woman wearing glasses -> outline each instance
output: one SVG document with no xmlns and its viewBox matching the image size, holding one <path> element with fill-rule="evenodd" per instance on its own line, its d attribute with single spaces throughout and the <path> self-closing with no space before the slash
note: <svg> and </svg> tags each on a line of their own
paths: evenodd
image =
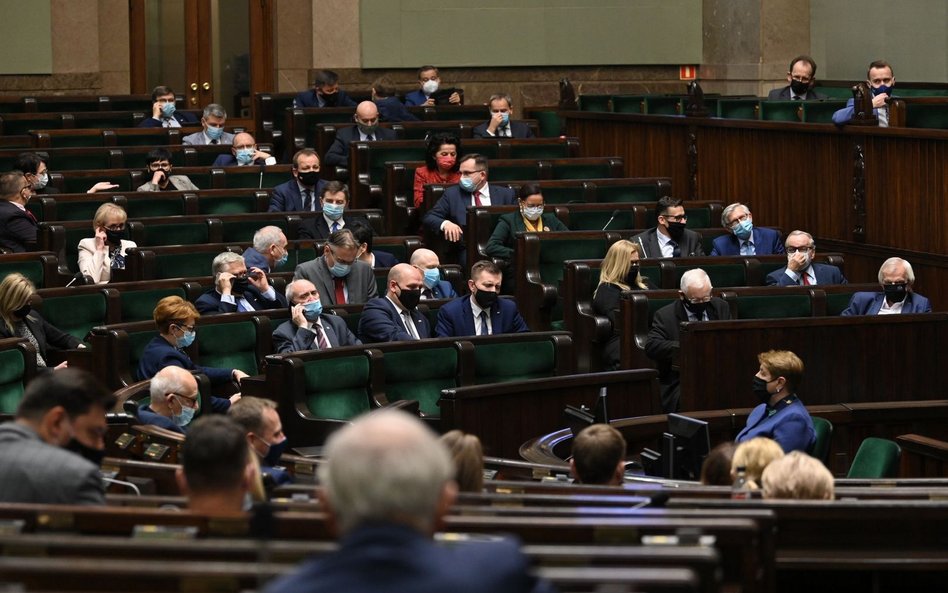
<svg viewBox="0 0 948 593">
<path fill-rule="evenodd" d="M 108 283 L 111 278 L 111 269 L 125 269 L 125 257 L 128 249 L 136 247 L 136 243 L 128 240 L 127 215 L 123 208 L 113 203 L 104 203 L 97 209 L 93 221 L 94 237 L 80 240 L 78 248 L 78 262 L 80 273 L 91 278 L 94 283 Z"/>
</svg>

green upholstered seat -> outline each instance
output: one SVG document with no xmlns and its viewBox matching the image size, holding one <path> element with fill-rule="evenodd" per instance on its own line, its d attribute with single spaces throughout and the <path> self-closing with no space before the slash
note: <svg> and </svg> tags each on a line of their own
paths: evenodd
<svg viewBox="0 0 948 593">
<path fill-rule="evenodd" d="M 827 460 L 831 442 L 833 430 L 833 426 L 831 422 L 823 418 L 817 417 L 812 417 L 816 438 L 814 445 L 810 454 L 814 457 L 821 460 L 825 464 Z"/>
<path fill-rule="evenodd" d="M 136 197 L 133 199 L 129 200 L 126 210 L 128 217 L 134 219 L 151 217 L 170 216 L 177 216 L 186 214 L 184 199 L 163 199 L 157 198 L 153 199 L 145 197 Z"/>
<path fill-rule="evenodd" d="M 575 186 L 573 187 L 543 187 L 542 190 L 544 201 L 547 205 L 556 204 L 581 203 L 585 201 L 583 196 L 584 192 L 582 187 Z M 490 173 L 493 174 L 493 168 Z"/>
<path fill-rule="evenodd" d="M 611 167 L 607 164 L 576 164 L 566 160 L 553 167 L 552 176 L 553 179 L 581 179 L 606 178 L 613 177 Z"/>
<path fill-rule="evenodd" d="M 533 118 L 537 119 L 539 128 L 539 136 L 552 138 L 560 136 L 562 132 L 562 121 L 556 111 L 533 111 L 531 114 Z"/>
<path fill-rule="evenodd" d="M 159 335 L 157 329 L 150 329 L 141 331 L 131 332 L 127 332 L 129 349 L 128 347 L 129 362 L 128 362 L 131 376 L 137 380 L 145 379 L 137 376 L 138 365 L 142 354 L 145 348 L 152 339 Z"/>
<path fill-rule="evenodd" d="M 683 113 L 683 100 L 681 97 L 667 96 L 648 96 L 644 98 L 644 108 L 643 112 L 652 115 L 678 115 Z"/>
<path fill-rule="evenodd" d="M 656 201 L 662 197 L 660 189 L 656 183 L 650 183 L 646 184 L 608 185 L 600 185 L 596 187 L 596 201 L 600 203 L 648 202 L 652 202 Z"/>
<path fill-rule="evenodd" d="M 617 213 L 613 219 L 613 210 L 580 211 L 578 210 L 571 210 L 569 220 L 569 228 L 576 231 L 583 230 L 601 230 L 608 222 L 608 230 L 612 230 L 631 229 L 635 228 L 634 221 L 634 214 L 632 210 L 622 210 Z"/>
<path fill-rule="evenodd" d="M 24 261 L 8 262 L 0 261 L 0 279 L 14 272 L 22 274 L 27 278 L 38 288 L 44 287 L 44 272 L 42 263 L 38 260 L 33 261 Z"/>
<path fill-rule="evenodd" d="M 611 95 L 580 95 L 578 98 L 579 109 L 583 111 L 594 111 L 607 112 L 612 111 L 611 101 L 612 97 Z"/>
<path fill-rule="evenodd" d="M 403 350 L 385 353 L 383 359 L 385 375 L 385 391 L 388 401 L 415 400 L 419 402 L 421 412 L 428 416 L 440 416 L 440 410 L 437 404 L 442 389 L 456 387 L 458 360 L 457 352 L 451 345 L 439 348 L 420 348 L 416 350 Z"/>
<path fill-rule="evenodd" d="M 219 196 L 201 196 L 198 203 L 199 213 L 209 215 L 219 215 L 252 213 L 256 211 L 256 196 L 249 194 L 241 194 L 243 195 Z"/>
<path fill-rule="evenodd" d="M 504 181 L 531 179 L 535 179 L 539 178 L 538 169 L 535 163 L 530 164 L 514 165 L 490 166 L 489 174 L 491 183 L 498 183 Z"/>
<path fill-rule="evenodd" d="M 803 110 L 803 121 L 809 123 L 832 123 L 832 116 L 836 111 L 845 107 L 846 100 L 829 100 L 827 101 L 804 101 L 802 106 Z"/>
<path fill-rule="evenodd" d="M 103 292 L 89 294 L 80 294 L 56 297 L 48 297 L 44 299 L 42 310 L 43 317 L 54 326 L 63 331 L 68 333 L 82 341 L 93 327 L 107 324 L 107 300 Z"/>
<path fill-rule="evenodd" d="M 121 318 L 123 322 L 145 321 L 153 318 L 153 312 L 158 301 L 168 296 L 178 296 L 187 300 L 186 291 L 182 288 L 166 288 L 162 289 L 132 290 L 122 290 L 120 294 L 121 300 Z"/>
<path fill-rule="evenodd" d="M 835 292 L 827 293 L 826 298 L 826 316 L 838 316 L 848 307 L 853 295 L 856 291 L 855 289 L 851 292 Z"/>
<path fill-rule="evenodd" d="M 948 129 L 948 104 L 914 104 L 910 103 L 906 105 L 906 127 L 917 128 L 942 129 Z"/>
<path fill-rule="evenodd" d="M 132 191 L 130 180 L 130 176 L 124 172 L 115 172 L 113 173 L 104 173 L 94 179 L 87 177 L 80 177 L 72 176 L 67 173 L 64 176 L 63 193 L 84 193 L 97 182 L 106 181 L 118 185 L 117 191 Z"/>
<path fill-rule="evenodd" d="M 239 322 L 201 325 L 197 330 L 198 337 L 199 361 L 202 366 L 218 368 L 234 368 L 239 369 L 251 375 L 255 375 L 258 371 L 257 356 L 257 327 L 251 320 Z"/>
<path fill-rule="evenodd" d="M 209 243 L 209 230 L 207 222 L 200 222 L 175 223 L 167 224 L 144 224 L 144 240 L 138 247 L 162 245 L 196 245 Z"/>
<path fill-rule="evenodd" d="M 542 239 L 538 267 L 543 283 L 558 287 L 563 280 L 564 272 L 563 261 L 575 259 L 598 259 L 603 257 L 608 248 L 605 238 L 585 239 Z M 558 299 L 551 313 L 551 321 L 562 320 L 562 301 Z M 518 304 L 522 307 L 528 304 Z"/>
<path fill-rule="evenodd" d="M 305 383 L 305 400 L 310 411 L 315 417 L 342 420 L 348 420 L 370 409 L 369 390 L 369 360 L 363 353 L 340 358 L 336 357 L 325 360 L 307 360 L 304 367 Z"/>
<path fill-rule="evenodd" d="M 700 267 L 707 273 L 711 280 L 712 286 L 718 288 L 742 286 L 746 286 L 746 269 L 743 263 L 739 262 L 738 263 L 718 264 L 705 264 L 689 266 L 676 264 L 674 272 L 674 287 L 678 287 L 682 276 L 688 270 Z"/>
<path fill-rule="evenodd" d="M 718 117 L 732 119 L 758 119 L 757 109 L 759 101 L 755 99 L 736 99 L 730 100 L 722 99 L 718 101 Z"/>
<path fill-rule="evenodd" d="M 509 158 L 522 159 L 528 158 L 543 159 L 569 158 L 569 148 L 565 143 L 559 142 L 544 143 L 542 142 L 534 142 L 527 144 L 515 144 L 510 146 L 510 154 Z"/>
<path fill-rule="evenodd" d="M 809 317 L 812 313 L 811 301 L 808 294 L 799 294 L 781 295 L 777 294 L 772 296 L 737 296 L 738 319 L 764 319 L 798 317 Z M 712 285 L 718 286 L 713 280 Z"/>
<path fill-rule="evenodd" d="M 801 101 L 785 100 L 787 101 L 760 101 L 760 119 L 768 121 L 786 121 L 797 122 L 801 121 L 800 113 Z"/>
<path fill-rule="evenodd" d="M 898 473 L 901 450 L 897 443 L 890 440 L 873 437 L 867 437 L 861 444 L 856 454 L 846 478 L 871 479 L 878 479 L 895 477 Z"/>
<path fill-rule="evenodd" d="M 100 197 L 82 201 L 65 201 L 61 200 L 56 202 L 56 221 L 70 221 L 83 220 L 90 221 L 88 235 L 92 236 L 91 222 L 94 217 L 96 211 L 104 202 L 108 201 L 106 198 Z"/>
<path fill-rule="evenodd" d="M 282 169 L 275 171 L 268 167 L 252 167 L 254 171 L 234 171 L 235 167 L 229 167 L 225 179 L 225 188 L 242 188 L 246 189 L 261 188 L 271 188 L 284 182 L 287 181 L 288 175 L 286 171 Z M 206 188 L 211 187 L 209 181 L 204 184 L 199 183 L 194 176 L 189 175 L 194 184 L 202 188 Z"/>
<path fill-rule="evenodd" d="M 223 242 L 229 243 L 252 242 L 254 233 L 265 225 L 270 225 L 279 227 L 285 234 L 287 231 L 288 224 L 285 218 L 273 219 L 269 219 L 264 223 L 260 220 L 253 217 L 249 217 L 245 220 L 224 220 L 222 226 L 222 236 Z"/>
<path fill-rule="evenodd" d="M 155 261 L 155 275 L 157 279 L 205 276 L 209 275 L 212 268 L 213 259 L 218 253 L 195 252 L 184 254 L 156 254 Z"/>
<path fill-rule="evenodd" d="M 360 160 L 364 156 L 368 159 L 367 163 L 370 183 L 375 184 L 382 184 L 385 177 L 385 166 L 386 162 L 424 161 L 425 157 L 425 147 L 419 143 L 418 145 L 407 147 L 388 147 L 370 146 L 369 150 L 359 155 Z"/>
<path fill-rule="evenodd" d="M 553 376 L 556 368 L 555 350 L 551 341 L 524 342 L 517 340 L 512 340 L 508 343 L 475 344 L 475 382 L 479 384 L 505 382 Z"/>
<path fill-rule="evenodd" d="M 644 108 L 643 104 L 646 97 L 643 95 L 614 95 L 612 98 L 612 111 L 618 113 L 643 113 Z"/>
<path fill-rule="evenodd" d="M 0 414 L 14 414 L 24 392 L 23 379 L 26 368 L 23 357 L 23 352 L 17 348 L 0 350 Z"/>
</svg>

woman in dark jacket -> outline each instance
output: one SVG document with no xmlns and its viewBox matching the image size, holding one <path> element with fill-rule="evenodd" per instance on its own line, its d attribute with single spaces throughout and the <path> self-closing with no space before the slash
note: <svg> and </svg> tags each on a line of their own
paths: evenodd
<svg viewBox="0 0 948 593">
<path fill-rule="evenodd" d="M 602 262 L 600 270 L 600 281 L 593 295 L 593 308 L 596 315 L 607 317 L 612 325 L 612 335 L 603 348 L 602 355 L 605 368 L 611 370 L 617 368 L 619 363 L 619 330 L 616 326 L 616 312 L 619 307 L 620 295 L 622 291 L 630 290 L 651 289 L 655 288 L 650 281 L 639 273 L 640 247 L 629 240 L 619 240 L 610 247 Z"/>
<path fill-rule="evenodd" d="M 33 345 L 37 353 L 37 368 L 48 368 L 48 357 L 51 350 L 66 350 L 81 347 L 80 340 L 48 323 L 38 312 L 31 309 L 30 302 L 36 290 L 32 282 L 20 273 L 11 273 L 6 276 L 0 284 L 0 338 L 19 337 L 27 338 Z M 63 362 L 55 368 L 65 367 L 67 363 Z"/>
</svg>

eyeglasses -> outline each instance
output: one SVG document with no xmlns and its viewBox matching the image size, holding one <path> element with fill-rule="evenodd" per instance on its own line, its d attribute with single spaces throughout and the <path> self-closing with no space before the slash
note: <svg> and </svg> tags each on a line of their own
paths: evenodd
<svg viewBox="0 0 948 593">
<path fill-rule="evenodd" d="M 683 222 L 687 221 L 688 216 L 685 214 L 674 216 L 665 214 L 661 214 L 660 216 L 671 222 Z"/>
<path fill-rule="evenodd" d="M 356 259 L 354 258 L 348 261 L 345 261 L 340 258 L 339 257 L 334 249 L 330 248 L 330 252 L 334 260 L 338 263 L 345 265 L 352 265 Z"/>
<path fill-rule="evenodd" d="M 736 227 L 741 223 L 750 219 L 750 214 L 745 214 L 729 222 L 729 226 L 732 228 Z"/>
<path fill-rule="evenodd" d="M 199 409 L 199 397 L 197 393 L 192 397 L 183 396 L 183 395 L 174 393 L 174 396 L 178 399 L 180 404 L 184 407 L 195 409 Z"/>
<path fill-rule="evenodd" d="M 125 223 L 121 223 L 117 224 L 109 225 L 105 227 L 107 230 L 116 231 L 123 231 L 125 228 Z"/>
<path fill-rule="evenodd" d="M 182 323 L 175 323 L 172 325 L 174 325 L 189 332 L 193 332 L 196 326 L 192 325 L 186 325 Z"/>
<path fill-rule="evenodd" d="M 480 172 L 483 172 L 485 170 L 476 170 L 470 171 L 460 171 L 461 176 L 470 176 Z"/>
<path fill-rule="evenodd" d="M 803 252 L 804 253 L 815 248 L 812 246 L 807 246 L 803 247 L 786 247 L 786 253 L 791 255 L 795 254 L 799 252 Z"/>
<path fill-rule="evenodd" d="M 686 301 L 691 304 L 696 304 L 694 305 L 700 304 L 709 303 L 711 299 L 711 295 L 707 295 L 709 296 L 703 298 L 689 299 L 686 298 Z"/>
<path fill-rule="evenodd" d="M 167 162 L 157 162 L 153 163 L 150 163 L 148 166 L 151 171 L 155 171 L 162 170 L 166 171 L 170 169 L 171 165 Z"/>
</svg>

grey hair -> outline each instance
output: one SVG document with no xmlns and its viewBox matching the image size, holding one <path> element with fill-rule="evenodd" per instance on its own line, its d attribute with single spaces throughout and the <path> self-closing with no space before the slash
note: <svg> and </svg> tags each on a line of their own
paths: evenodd
<svg viewBox="0 0 948 593">
<path fill-rule="evenodd" d="M 152 401 L 157 400 L 166 394 L 171 393 L 181 393 L 187 389 L 182 379 L 181 368 L 170 366 L 164 368 L 152 377 L 149 384 L 149 393 Z"/>
<path fill-rule="evenodd" d="M 357 249 L 360 245 L 358 241 L 354 238 L 352 231 L 346 228 L 343 228 L 331 234 L 327 239 L 327 245 L 337 248 L 346 248 Z"/>
<path fill-rule="evenodd" d="M 687 288 L 691 287 L 702 288 L 707 282 L 707 285 L 711 286 L 711 282 L 707 273 L 702 268 L 695 268 L 685 272 L 682 276 L 680 282 L 680 290 L 683 292 L 687 292 Z"/>
<path fill-rule="evenodd" d="M 262 254 L 270 245 L 278 244 L 283 231 L 279 227 L 270 225 L 272 226 L 266 226 L 256 231 L 253 237 L 253 248 Z"/>
<path fill-rule="evenodd" d="M 762 474 L 763 499 L 793 499 L 834 500 L 834 478 L 827 468 L 818 460 L 801 451 L 793 451 L 767 465 Z"/>
<path fill-rule="evenodd" d="M 232 263 L 243 261 L 243 257 L 239 254 L 232 252 L 222 252 L 215 257 L 212 263 L 212 273 L 216 280 L 219 275 Z"/>
<path fill-rule="evenodd" d="M 292 281 L 287 284 L 285 290 L 285 295 L 288 303 L 292 306 L 293 304 L 293 300 L 296 295 L 297 290 L 296 289 L 297 284 L 302 281 L 305 281 L 306 279 L 299 278 Z"/>
<path fill-rule="evenodd" d="M 795 230 L 789 233 L 785 241 L 785 248 L 789 246 L 789 242 L 790 238 L 794 236 L 805 235 L 809 240 L 809 247 L 815 249 L 815 243 L 811 234 L 805 231 L 799 230 Z"/>
<path fill-rule="evenodd" d="M 878 281 L 881 286 L 883 283 L 883 273 L 899 264 L 905 265 L 906 279 L 909 285 L 913 285 L 915 280 L 914 272 L 910 262 L 898 257 L 891 257 L 883 262 L 878 273 Z"/>
<path fill-rule="evenodd" d="M 385 521 L 406 524 L 422 532 L 429 532 L 433 529 L 444 487 L 453 479 L 454 469 L 449 453 L 433 432 L 419 420 L 399 411 L 383 410 L 364 415 L 335 433 L 327 441 L 324 452 L 327 461 L 318 468 L 319 479 L 341 533 L 345 534 L 367 521 Z"/>
<path fill-rule="evenodd" d="M 739 207 L 743 207 L 749 215 L 751 212 L 749 207 L 744 204 L 739 202 L 735 202 L 727 206 L 723 211 L 721 217 L 721 223 L 724 228 L 730 228 L 728 221 L 730 215 L 735 209 Z"/>
<path fill-rule="evenodd" d="M 211 103 L 206 106 L 203 111 L 203 117 L 213 117 L 222 118 L 226 119 L 227 115 L 225 108 L 221 104 Z"/>
<path fill-rule="evenodd" d="M 508 108 L 512 109 L 513 105 L 512 99 L 509 94 L 503 94 L 500 93 L 491 95 L 487 104 L 490 110 L 490 105 L 493 101 L 504 99 L 508 104 Z"/>
</svg>

